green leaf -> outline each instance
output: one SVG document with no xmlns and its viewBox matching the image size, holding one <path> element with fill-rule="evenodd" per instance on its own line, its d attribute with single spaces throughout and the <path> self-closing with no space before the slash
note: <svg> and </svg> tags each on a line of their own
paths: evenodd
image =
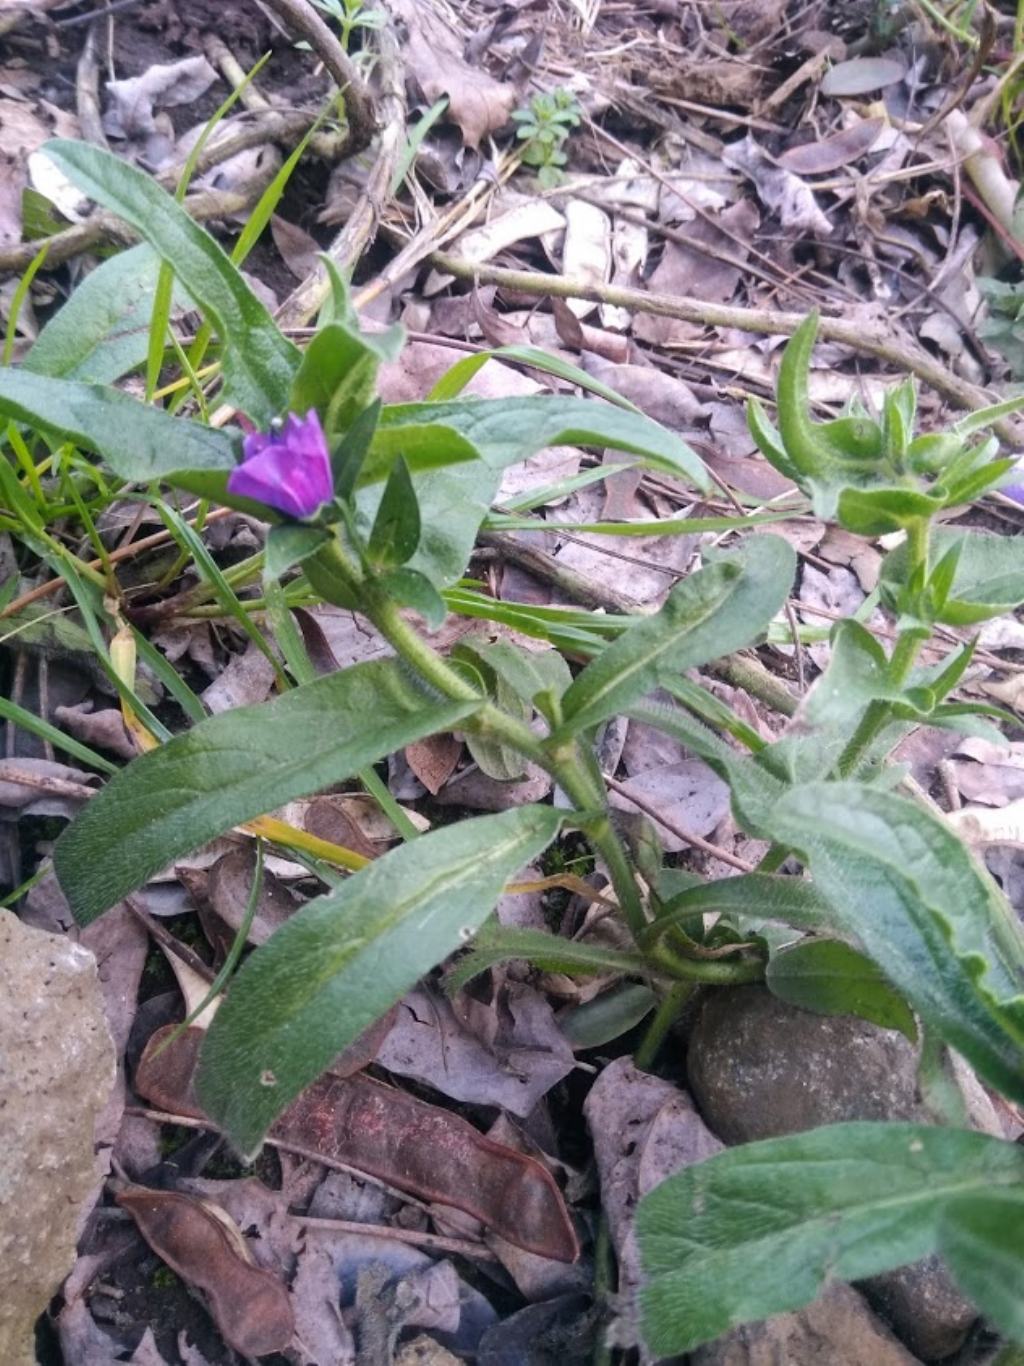
<svg viewBox="0 0 1024 1366">
<path fill-rule="evenodd" d="M 420 572 L 438 589 L 450 586 L 462 578 L 474 548 L 479 528 L 498 489 L 501 474 L 476 461 L 413 474 L 413 483 L 420 509 L 421 531 L 419 546 L 406 567 Z M 372 526 L 383 494 L 382 484 L 375 483 L 360 490 L 356 500 L 359 513 Z"/>
<path fill-rule="evenodd" d="M 592 999 L 567 1009 L 559 1015 L 559 1028 L 572 1047 L 577 1050 L 600 1047 L 620 1037 L 641 1023 L 657 1004 L 659 1000 L 649 987 L 634 983 L 622 983 Z"/>
<path fill-rule="evenodd" d="M 644 959 L 638 954 L 622 952 L 604 945 L 585 943 L 535 929 L 508 927 L 489 922 L 480 932 L 470 952 L 462 957 L 445 977 L 446 990 L 454 994 L 475 978 L 497 964 L 513 960 L 524 960 L 545 971 L 573 975 L 601 975 L 609 973 L 641 974 L 644 970 Z"/>
<path fill-rule="evenodd" d="M 913 1014 L 902 997 L 894 991 L 872 961 L 842 941 L 831 939 L 808 939 L 772 955 L 766 971 L 766 984 L 774 995 L 793 1005 L 820 1014 L 833 1015 L 853 1014 L 885 1028 L 899 1030 L 912 1042 L 916 1041 L 917 1031 Z"/>
<path fill-rule="evenodd" d="M 192 219 L 151 177 L 109 152 L 80 142 L 58 139 L 44 144 L 45 154 L 86 194 L 123 218 L 171 265 L 184 287 L 208 317 L 223 342 L 224 400 L 243 410 L 258 425 L 265 426 L 286 407 L 291 380 L 301 356 L 296 347 L 282 335 L 264 304 L 257 298 L 215 239 Z M 173 468 L 188 468 L 188 462 L 180 461 Z"/>
<path fill-rule="evenodd" d="M 423 618 L 428 630 L 433 631 L 440 629 L 449 613 L 443 598 L 428 577 L 416 570 L 404 565 L 381 577 L 381 583 L 385 590 L 402 606 L 417 612 Z"/>
<path fill-rule="evenodd" d="M 57 313 L 46 323 L 24 361 L 25 368 L 39 374 L 97 383 L 111 383 L 139 366 L 146 358 L 149 322 L 160 264 L 159 258 L 148 244 L 143 243 L 114 255 L 83 278 Z M 187 301 L 180 288 L 176 302 L 183 307 Z"/>
<path fill-rule="evenodd" d="M 415 489 L 405 459 L 399 458 L 392 466 L 372 528 L 367 547 L 367 556 L 374 565 L 386 569 L 399 567 L 411 559 L 418 546 L 421 533 L 421 516 Z"/>
<path fill-rule="evenodd" d="M 264 562 L 264 579 L 279 579 L 291 568 L 308 558 L 330 539 L 330 533 L 324 528 L 293 523 L 271 526 L 266 539 Z"/>
<path fill-rule="evenodd" d="M 57 438 L 98 453 L 113 472 L 126 481 L 143 483 L 168 478 L 180 471 L 192 469 L 222 471 L 224 480 L 236 464 L 237 434 L 217 430 L 143 404 L 120 390 L 32 373 L 25 369 L 0 368 L 0 413 Z"/>
<path fill-rule="evenodd" d="M 382 404 L 377 398 L 357 416 L 345 433 L 344 437 L 331 453 L 331 460 L 335 491 L 340 498 L 347 500 L 351 498 L 361 469 L 370 448 L 379 420 Z"/>
<path fill-rule="evenodd" d="M 983 1078 L 1013 1099 L 1024 1101 L 1024 930 L 995 884 L 980 868 L 946 825 L 918 804 L 894 794 L 851 782 L 812 782 L 788 789 L 762 818 L 763 828 L 780 844 L 800 851 L 842 934 L 855 938 L 926 1023 L 966 1057 Z"/>
<path fill-rule="evenodd" d="M 528 650 L 507 641 L 487 642 L 472 639 L 467 643 L 459 643 L 452 652 L 453 659 L 468 662 L 484 681 L 489 695 L 502 708 L 527 723 L 531 719 L 537 695 L 550 691 L 560 697 L 572 681 L 568 666 L 558 650 Z M 499 781 L 515 781 L 527 774 L 527 764 L 519 752 L 486 735 L 466 736 L 471 755 L 485 774 Z"/>
<path fill-rule="evenodd" d="M 1016 538 L 962 530 L 938 528 L 932 532 L 934 555 L 940 561 L 958 541 L 960 552 L 948 597 L 937 620 L 950 625 L 968 625 L 1012 611 L 1024 601 L 1024 559 Z M 907 573 L 907 548 L 904 543 L 891 551 L 883 562 L 880 585 L 885 605 L 894 606 Z"/>
<path fill-rule="evenodd" d="M 837 518 L 841 525 L 848 530 L 862 536 L 877 536 L 903 529 L 915 522 L 926 521 L 934 516 L 944 506 L 944 500 L 915 490 L 890 487 L 863 489 L 846 487 L 839 493 Z"/>
<path fill-rule="evenodd" d="M 815 1299 L 830 1279 L 858 1280 L 935 1253 L 948 1255 L 955 1275 L 962 1275 L 971 1251 L 999 1254 L 972 1264 L 966 1285 L 981 1310 L 1006 1332 L 1018 1331 L 1024 1283 L 1024 1244 L 1018 1236 L 1024 1214 L 1024 1149 L 979 1133 L 923 1125 L 863 1122 L 834 1125 L 791 1136 L 736 1147 L 682 1170 L 642 1199 L 637 1212 L 637 1235 L 648 1281 L 640 1296 L 644 1337 L 653 1356 L 682 1354 L 738 1325 L 797 1308 Z"/>
<path fill-rule="evenodd" d="M 307 904 L 246 962 L 214 1020 L 202 1050 L 197 1087 L 202 1106 L 246 1154 L 254 1152 L 276 1115 L 349 1044 L 405 994 L 425 972 L 436 966 L 487 919 L 509 877 L 541 852 L 558 831 L 562 817 L 550 807 L 526 806 L 503 814 L 461 821 L 393 850 L 347 880 L 340 888 Z"/>
<path fill-rule="evenodd" d="M 830 905 L 812 884 L 798 877 L 767 874 L 756 872 L 684 888 L 666 901 L 658 915 L 647 928 L 643 940 L 645 946 L 654 942 L 674 925 L 701 924 L 705 915 L 712 913 L 728 917 L 778 921 L 800 929 L 825 930 L 831 927 L 832 918 Z"/>
<path fill-rule="evenodd" d="M 288 405 L 291 410 L 304 414 L 311 408 L 317 409 L 329 438 L 347 431 L 362 411 L 368 407 L 374 398 L 378 368 L 381 360 L 394 361 L 404 345 L 404 330 L 397 326 L 377 334 L 360 332 L 357 324 L 336 321 L 320 328 L 306 348 L 292 384 Z"/>
<path fill-rule="evenodd" d="M 531 346 L 510 345 L 473 353 L 459 360 L 437 381 L 427 397 L 430 402 L 446 401 L 457 397 L 476 374 L 491 359 L 505 360 L 550 374 L 583 388 L 625 409 L 639 413 L 640 409 L 629 400 L 585 371 L 557 356 Z"/>
<path fill-rule="evenodd" d="M 632 625 L 579 674 L 562 699 L 566 732 L 575 734 L 612 716 L 658 686 L 663 679 L 752 643 L 786 601 L 795 571 L 795 553 L 786 541 L 771 535 L 753 535 L 730 555 L 719 557 L 675 586 L 659 612 Z"/>
<path fill-rule="evenodd" d="M 679 437 L 640 414 L 594 400 L 571 397 L 540 395 L 496 400 L 467 399 L 438 403 L 403 404 L 386 407 L 361 482 L 383 479 L 397 455 L 404 455 L 412 470 L 443 466 L 462 460 L 480 458 L 494 471 L 522 461 L 551 444 L 608 447 L 638 455 L 647 466 L 685 479 L 705 491 L 710 487 L 706 471 L 698 456 Z"/>
<path fill-rule="evenodd" d="M 238 824 L 343 779 L 424 735 L 451 729 L 472 712 L 475 705 L 428 698 L 413 685 L 395 660 L 368 662 L 299 687 L 260 706 L 243 707 L 214 716 L 129 764 L 95 797 L 58 839 L 53 858 L 60 881 L 78 922 L 87 924 L 166 864 Z"/>
</svg>

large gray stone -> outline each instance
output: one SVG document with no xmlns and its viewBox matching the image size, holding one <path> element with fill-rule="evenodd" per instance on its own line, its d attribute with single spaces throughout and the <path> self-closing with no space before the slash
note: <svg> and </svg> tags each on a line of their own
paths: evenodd
<svg viewBox="0 0 1024 1366">
<path fill-rule="evenodd" d="M 0 1360 L 7 1366 L 31 1366 L 35 1361 L 33 1325 L 73 1265 L 80 1214 L 96 1191 L 93 1127 L 114 1083 L 116 1062 L 105 1019 L 94 954 L 68 939 L 24 926 L 12 913 L 0 910 L 0 1254 L 4 1291 L 0 1301 Z"/>
<path fill-rule="evenodd" d="M 709 993 L 699 1013 L 688 1046 L 688 1068 L 691 1090 L 711 1131 L 730 1144 L 745 1143 L 851 1120 L 907 1120 L 933 1122 L 916 1089 L 917 1049 L 899 1032 L 886 1030 L 854 1016 L 820 1016 L 782 1002 L 758 985 Z M 924 1360 L 939 1360 L 960 1348 L 977 1314 L 938 1258 L 930 1258 L 864 1281 L 862 1290 L 904 1341 Z"/>
<path fill-rule="evenodd" d="M 816 1015 L 786 1004 L 758 985 L 710 993 L 702 1006 L 691 1037 L 688 1055 L 689 1084 L 706 1122 L 721 1139 L 732 1144 L 790 1134 L 821 1125 L 853 1120 L 911 1119 L 918 1116 L 915 1048 L 899 1032 L 882 1029 L 856 1017 Z"/>
<path fill-rule="evenodd" d="M 691 1366 L 919 1366 L 918 1360 L 885 1328 L 854 1289 L 839 1283 L 832 1285 L 821 1297 L 800 1311 L 778 1315 L 762 1322 L 736 1328 L 721 1338 L 696 1350 L 690 1358 Z"/>
</svg>

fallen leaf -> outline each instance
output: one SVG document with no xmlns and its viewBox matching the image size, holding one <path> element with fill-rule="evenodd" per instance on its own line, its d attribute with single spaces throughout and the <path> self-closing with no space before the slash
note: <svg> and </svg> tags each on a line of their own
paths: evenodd
<svg viewBox="0 0 1024 1366">
<path fill-rule="evenodd" d="M 562 270 L 565 275 L 588 286 L 603 286 L 610 280 L 612 265 L 611 238 L 611 222 L 603 210 L 584 200 L 573 198 L 565 205 L 565 231 L 562 252 Z M 596 302 L 571 297 L 566 302 L 568 308 L 579 318 L 585 318 L 597 308 Z"/>
<path fill-rule="evenodd" d="M 1006 807 L 1012 802 L 1024 797 L 1024 747 L 1019 742 L 1003 748 L 991 742 L 975 737 L 968 737 L 961 742 L 955 754 L 967 757 L 953 762 L 957 785 L 964 797 L 971 801 L 994 807 Z"/>
<path fill-rule="evenodd" d="M 897 59 L 881 57 L 862 57 L 836 63 L 825 75 L 820 86 L 821 93 L 828 96 L 854 96 L 870 93 L 897 83 L 906 76 L 906 68 L 903 62 Z"/>
<path fill-rule="evenodd" d="M 778 157 L 779 166 L 799 176 L 826 174 L 854 163 L 871 150 L 884 126 L 883 118 L 861 119 L 827 138 L 790 147 Z"/>
<path fill-rule="evenodd" d="M 617 809 L 639 813 L 641 809 L 628 799 L 633 794 L 674 824 L 699 837 L 709 837 L 729 810 L 729 788 L 700 759 L 688 759 L 676 764 L 650 769 L 626 780 L 610 796 L 611 805 Z M 657 833 L 664 850 L 670 854 L 690 847 L 687 842 L 659 824 Z"/>
<path fill-rule="evenodd" d="M 270 661 L 256 645 L 250 641 L 243 652 L 231 656 L 226 666 L 220 674 L 199 696 L 210 712 L 215 714 L 237 707 L 262 702 L 268 698 L 274 682 L 274 669 Z"/>
<path fill-rule="evenodd" d="M 199 99 L 219 76 L 203 54 L 172 63 L 152 65 L 139 76 L 106 82 L 106 90 L 112 102 L 103 119 L 104 132 L 115 138 L 130 138 L 155 131 L 154 109 L 192 103 Z"/>
<path fill-rule="evenodd" d="M 74 706 L 57 706 L 53 712 L 53 720 L 74 737 L 93 747 L 104 749 L 126 760 L 135 758 L 138 751 L 125 726 L 122 714 L 118 708 L 105 708 L 94 712 L 94 704 L 90 699 Z"/>
<path fill-rule="evenodd" d="M 271 232 L 275 246 L 286 266 L 295 277 L 303 281 L 316 268 L 320 247 L 315 238 L 303 229 L 274 213 L 270 219 Z"/>
<path fill-rule="evenodd" d="M 539 1162 L 489 1140 L 455 1114 L 360 1075 L 343 1078 L 327 1072 L 286 1109 L 271 1129 L 270 1140 L 324 1162 L 362 1171 L 412 1195 L 464 1211 L 516 1245 L 556 1260 L 574 1261 L 579 1252 L 576 1236 L 556 1182 Z M 155 1031 L 135 1072 L 135 1089 L 161 1110 L 190 1117 L 206 1119 L 195 1098 L 193 1078 L 204 1031 L 192 1027 L 167 1046 L 169 1028 Z"/>
<path fill-rule="evenodd" d="M 636 1205 L 640 1198 L 673 1173 L 721 1151 L 724 1145 L 706 1128 L 688 1095 L 667 1081 L 636 1069 L 629 1057 L 622 1057 L 609 1064 L 598 1077 L 584 1104 L 584 1114 L 592 1135 L 601 1188 L 601 1200 L 619 1263 L 619 1292 L 617 1300 L 623 1318 L 617 1336 L 623 1345 L 636 1343 L 635 1293 L 642 1276 L 633 1223 Z"/>
<path fill-rule="evenodd" d="M 778 216 L 784 229 L 791 228 L 817 236 L 829 236 L 834 229 L 818 204 L 813 192 L 799 177 L 784 169 L 773 165 L 770 157 L 749 134 L 743 140 L 729 145 L 723 150 L 723 160 L 750 176 L 764 205 Z"/>
<path fill-rule="evenodd" d="M 458 32 L 436 9 L 410 0 L 391 0 L 390 8 L 393 19 L 404 26 L 407 35 L 402 45 L 408 74 L 419 88 L 426 104 L 431 105 L 445 95 L 450 100 L 445 117 L 458 125 L 468 146 L 476 149 L 485 137 L 501 128 L 507 121 L 518 99 L 514 86 L 501 84 L 484 71 L 470 67 L 463 58 Z"/>
<path fill-rule="evenodd" d="M 475 1104 L 497 1106 L 523 1118 L 529 1115 L 542 1097 L 574 1068 L 574 1056 L 556 1024 L 551 1006 L 536 990 L 523 984 L 505 984 L 493 1008 L 497 1026 L 486 1042 L 465 1027 L 446 997 L 420 989 L 410 993 L 398 1008 L 395 1023 L 382 1044 L 376 1061 L 391 1072 L 423 1082 L 454 1099 Z"/>
<path fill-rule="evenodd" d="M 271 1273 L 254 1265 L 239 1228 L 224 1212 L 207 1203 L 179 1193 L 134 1186 L 117 1193 L 117 1203 L 131 1214 L 144 1238 L 162 1260 L 186 1282 L 202 1292 L 226 1344 L 245 1356 L 258 1356 L 286 1349 L 294 1333 L 294 1320 L 288 1292 L 282 1282 Z"/>
<path fill-rule="evenodd" d="M 462 741 L 450 733 L 429 737 L 405 747 L 405 757 L 411 770 L 429 792 L 433 795 L 437 794 L 454 772 L 463 750 Z"/>
</svg>

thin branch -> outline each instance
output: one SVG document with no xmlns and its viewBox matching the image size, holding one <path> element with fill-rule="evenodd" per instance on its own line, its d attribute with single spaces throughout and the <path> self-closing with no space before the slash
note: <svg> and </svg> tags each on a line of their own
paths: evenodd
<svg viewBox="0 0 1024 1366">
<path fill-rule="evenodd" d="M 433 267 L 457 278 L 541 297 L 579 298 L 701 325 L 740 329 L 767 335 L 791 335 L 806 318 L 801 314 L 720 304 L 631 288 L 591 283 L 562 275 L 509 269 L 476 263 L 445 253 L 433 253 L 429 260 Z M 873 356 L 919 378 L 959 406 L 972 411 L 989 405 L 994 399 L 982 389 L 954 375 L 924 349 L 913 344 L 897 342 L 881 324 L 824 316 L 820 318 L 819 339 L 837 342 Z M 1007 442 L 1020 444 L 1017 428 L 1005 419 L 992 425 L 994 430 Z"/>
</svg>

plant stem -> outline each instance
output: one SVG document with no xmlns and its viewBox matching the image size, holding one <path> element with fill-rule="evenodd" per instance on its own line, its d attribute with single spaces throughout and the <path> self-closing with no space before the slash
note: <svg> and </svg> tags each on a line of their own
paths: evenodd
<svg viewBox="0 0 1024 1366">
<path fill-rule="evenodd" d="M 661 1001 L 634 1056 L 635 1067 L 642 1070 L 649 1068 L 653 1063 L 660 1048 L 684 1006 L 696 989 L 696 984 L 689 982 L 677 982 L 669 990 Z"/>
</svg>

